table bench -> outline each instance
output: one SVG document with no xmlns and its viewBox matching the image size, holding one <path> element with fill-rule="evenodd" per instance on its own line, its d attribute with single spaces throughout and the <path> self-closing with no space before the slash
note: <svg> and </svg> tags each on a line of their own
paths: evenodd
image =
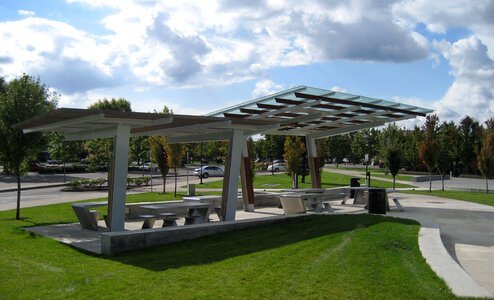
<svg viewBox="0 0 494 300">
<path fill-rule="evenodd" d="M 331 205 L 327 202 L 323 205 L 322 199 L 326 196 L 322 193 L 291 193 L 289 194 L 284 194 L 280 195 L 280 201 L 285 214 L 288 215 L 306 213 L 306 211 L 310 211 L 318 213 L 322 212 L 324 206 L 328 211 L 332 211 Z M 303 204 L 306 199 L 307 203 Z"/>
<path fill-rule="evenodd" d="M 182 209 L 187 211 L 185 219 L 185 225 L 194 224 L 200 224 L 209 222 L 209 212 L 211 205 L 207 203 L 191 203 L 183 202 L 181 203 L 177 203 L 149 205 L 144 205 L 140 207 L 151 212 L 151 214 L 158 215 L 161 213 L 165 213 L 169 212 L 173 210 Z"/>
<path fill-rule="evenodd" d="M 86 202 L 76 203 L 72 204 L 72 207 L 76 216 L 77 217 L 82 228 L 90 230 L 97 231 L 98 229 L 98 223 L 100 212 L 96 210 L 90 210 L 90 208 L 106 206 L 108 205 L 108 201 L 100 201 L 98 202 Z"/>
</svg>

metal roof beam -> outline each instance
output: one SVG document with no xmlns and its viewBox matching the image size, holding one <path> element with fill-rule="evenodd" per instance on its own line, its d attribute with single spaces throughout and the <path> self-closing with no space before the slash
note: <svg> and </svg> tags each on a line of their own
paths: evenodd
<svg viewBox="0 0 494 300">
<path fill-rule="evenodd" d="M 360 105 L 363 107 L 365 107 L 390 111 L 421 116 L 426 116 L 425 113 L 416 112 L 411 110 L 401 109 L 390 107 L 369 103 L 361 102 L 357 102 L 346 99 L 346 100 L 329 97 L 323 96 L 319 96 L 308 94 L 303 93 L 295 92 L 296 97 L 303 98 L 318 100 L 328 101 L 329 102 L 350 105 Z M 357 97 L 360 98 L 360 96 Z"/>
<path fill-rule="evenodd" d="M 330 136 L 339 135 L 348 133 L 364 129 L 382 126 L 387 122 L 383 121 L 376 121 L 378 122 L 373 122 L 359 125 L 355 125 L 353 127 L 352 125 L 339 128 L 321 132 L 308 134 L 309 137 L 314 139 L 318 139 Z"/>
<path fill-rule="evenodd" d="M 74 119 L 66 120 L 42 125 L 33 127 L 32 128 L 24 129 L 23 132 L 26 133 L 41 131 L 48 131 L 58 129 L 65 126 L 72 125 L 82 124 L 82 123 L 94 121 L 100 121 L 104 119 L 104 113 L 97 113 L 97 114 L 81 117 Z"/>
</svg>

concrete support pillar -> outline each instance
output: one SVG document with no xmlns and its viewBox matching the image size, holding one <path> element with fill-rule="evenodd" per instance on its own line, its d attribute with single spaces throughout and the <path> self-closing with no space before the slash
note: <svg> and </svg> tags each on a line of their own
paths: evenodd
<svg viewBox="0 0 494 300">
<path fill-rule="evenodd" d="M 247 140 L 244 140 L 243 145 L 242 157 L 241 166 L 241 170 L 242 194 L 244 210 L 245 211 L 253 212 L 254 210 L 255 198 L 254 200 L 253 177 L 251 162 L 249 156 L 247 144 Z"/>
<path fill-rule="evenodd" d="M 232 138 L 229 145 L 229 154 L 225 166 L 223 189 L 221 210 L 221 214 L 226 222 L 235 220 L 236 207 L 238 194 L 238 185 L 241 161 L 242 157 L 242 143 L 244 142 L 243 131 L 234 129 Z"/>
<path fill-rule="evenodd" d="M 321 175 L 319 171 L 319 163 L 317 155 L 317 151 L 315 141 L 316 140 L 308 136 L 306 136 L 306 141 L 308 157 L 309 168 L 311 176 L 312 189 L 313 188 L 321 188 Z"/>
<path fill-rule="evenodd" d="M 111 209 L 111 230 L 112 232 L 124 230 L 125 216 L 126 192 L 128 167 L 128 158 L 130 134 L 130 126 L 128 125 L 119 124 L 116 129 L 113 153 L 114 157 L 114 171 L 112 172 L 113 197 L 111 207 L 109 203 L 109 209 Z"/>
</svg>

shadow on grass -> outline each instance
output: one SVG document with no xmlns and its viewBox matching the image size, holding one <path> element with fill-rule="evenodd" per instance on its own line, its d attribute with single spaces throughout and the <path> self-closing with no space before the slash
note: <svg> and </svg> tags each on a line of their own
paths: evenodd
<svg viewBox="0 0 494 300">
<path fill-rule="evenodd" d="M 122 263 L 154 271 L 162 271 L 173 268 L 207 264 L 216 262 L 239 256 L 246 255 L 260 251 L 282 247 L 291 244 L 332 234 L 336 234 L 365 228 L 383 222 L 388 222 L 410 225 L 418 225 L 418 223 L 412 220 L 386 217 L 373 215 L 339 215 L 337 216 L 310 216 L 285 220 L 274 224 L 259 226 L 239 231 L 234 231 L 168 245 L 160 246 L 107 257 L 108 259 Z"/>
</svg>

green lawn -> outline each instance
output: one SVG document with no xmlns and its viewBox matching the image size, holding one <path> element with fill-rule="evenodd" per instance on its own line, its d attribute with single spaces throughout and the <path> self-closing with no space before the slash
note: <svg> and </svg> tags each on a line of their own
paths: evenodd
<svg viewBox="0 0 494 300">
<path fill-rule="evenodd" d="M 451 299 L 455 298 L 444 283 L 431 270 L 421 255 L 417 244 L 419 225 L 415 221 L 371 215 L 330 215 L 305 217 L 268 226 L 264 226 L 111 256 L 98 256 L 82 252 L 53 240 L 23 231 L 22 227 L 76 221 L 70 203 L 31 208 L 23 208 L 21 213 L 25 220 L 13 221 L 14 211 L 0 212 L 0 293 L 2 299 L 64 299 L 68 298 L 87 299 L 230 299 L 234 298 L 249 299 L 318 299 L 325 298 L 348 299 Z M 135 196 L 129 196 L 129 200 L 171 200 L 170 196 L 161 197 L 155 193 Z"/>
<path fill-rule="evenodd" d="M 274 174 L 276 175 L 269 175 L 255 176 L 254 181 L 254 188 L 260 189 L 275 188 L 273 189 L 291 188 L 292 186 L 291 177 L 283 173 Z M 321 179 L 323 188 L 329 188 L 347 186 L 350 184 L 350 180 L 353 176 L 328 172 L 322 172 Z M 217 180 L 219 181 L 208 182 L 201 185 L 196 185 L 196 188 L 222 188 L 223 184 L 223 180 Z M 391 188 L 393 183 L 373 179 L 371 177 L 371 186 L 376 187 Z M 311 187 L 311 183 L 310 176 L 306 176 L 306 183 L 299 183 L 299 188 L 307 188 Z M 415 187 L 411 185 L 401 184 L 396 183 L 396 188 L 409 187 Z M 365 178 L 361 177 L 361 184 L 365 184 Z M 301 179 L 299 176 L 299 182 Z"/>
<path fill-rule="evenodd" d="M 419 194 L 435 196 L 447 198 L 454 199 L 462 200 L 487 205 L 494 206 L 494 194 L 492 193 L 489 194 L 485 193 L 470 192 L 454 191 L 431 191 L 433 192 L 416 190 L 414 191 L 400 191 L 400 192 L 412 194 Z"/>
</svg>

